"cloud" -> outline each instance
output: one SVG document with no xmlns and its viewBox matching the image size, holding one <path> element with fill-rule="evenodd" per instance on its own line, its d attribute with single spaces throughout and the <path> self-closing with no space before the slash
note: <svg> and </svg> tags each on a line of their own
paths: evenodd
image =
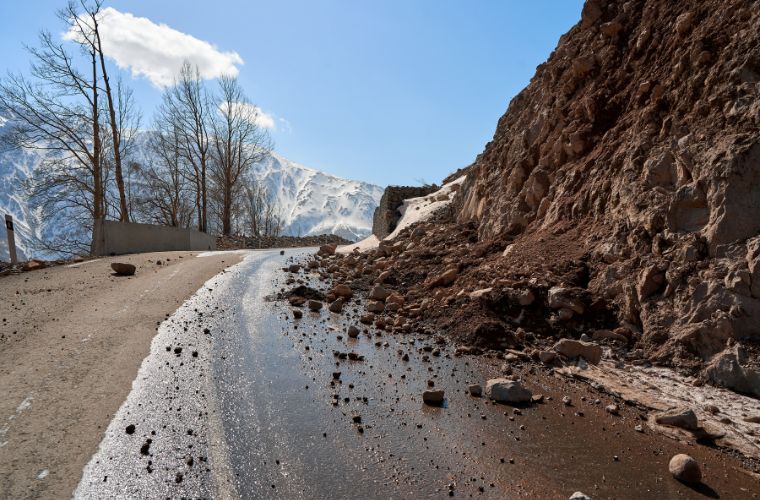
<svg viewBox="0 0 760 500">
<path fill-rule="evenodd" d="M 101 10 L 100 25 L 104 54 L 111 59 L 121 68 L 130 70 L 133 77 L 143 76 L 160 88 L 171 86 L 185 60 L 198 67 L 202 78 L 211 79 L 224 75 L 236 76 L 239 71 L 237 66 L 243 64 L 243 60 L 237 52 L 222 52 L 210 43 L 174 29 L 164 24 L 157 24 L 145 17 L 137 17 L 129 13 L 124 13 L 110 7 Z M 71 30 L 64 35 L 65 40 L 76 40 L 77 34 Z"/>
<path fill-rule="evenodd" d="M 260 108 L 253 104 L 236 102 L 234 105 L 237 109 L 235 111 L 240 113 L 249 121 L 254 123 L 258 126 L 262 128 L 276 130 L 276 121 L 287 121 L 283 119 L 278 119 L 272 114 L 265 112 Z M 219 106 L 219 110 L 223 113 L 227 110 L 227 103 L 221 103 Z"/>
</svg>

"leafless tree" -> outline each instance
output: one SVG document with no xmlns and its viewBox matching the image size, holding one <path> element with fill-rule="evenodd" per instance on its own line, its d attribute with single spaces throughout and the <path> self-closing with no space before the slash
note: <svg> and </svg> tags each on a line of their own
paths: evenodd
<svg viewBox="0 0 760 500">
<path fill-rule="evenodd" d="M 198 229 L 204 232 L 208 231 L 208 185 L 209 165 L 211 154 L 209 132 L 212 107 L 209 96 L 198 69 L 186 62 L 182 67 L 175 84 L 164 92 L 162 103 L 157 113 L 157 121 L 159 128 L 174 127 L 180 134 L 180 151 L 188 168 L 183 171 L 193 184 L 195 189 L 195 202 Z"/>
<path fill-rule="evenodd" d="M 95 54 L 101 73 L 101 80 L 106 100 L 106 111 L 112 144 L 111 150 L 114 174 L 119 200 L 119 221 L 129 221 L 129 213 L 122 167 L 122 148 L 121 144 L 123 119 L 119 112 L 125 111 L 121 98 L 125 95 L 120 82 L 117 91 L 119 95 L 115 98 L 106 66 L 99 21 L 103 0 L 81 0 L 77 2 L 70 0 L 66 8 L 59 12 L 59 17 L 65 22 L 70 23 L 74 36 L 72 40 L 82 45 L 85 50 Z"/>
<path fill-rule="evenodd" d="M 262 159 L 271 151 L 272 145 L 268 131 L 259 125 L 259 111 L 248 99 L 236 78 L 224 76 L 219 81 L 218 109 L 212 121 L 213 166 L 211 170 L 215 189 L 217 209 L 220 220 L 222 234 L 227 235 L 231 234 L 234 208 L 242 190 L 242 179 L 251 166 Z"/>
<path fill-rule="evenodd" d="M 32 59 L 30 77 L 10 74 L 0 82 L 0 105 L 11 113 L 13 117 L 10 140 L 16 147 L 43 151 L 45 155 L 29 187 L 32 202 L 50 216 L 66 213 L 60 224 L 67 226 L 69 236 L 63 241 L 49 243 L 60 246 L 58 250 L 73 253 L 82 253 L 88 246 L 81 227 L 92 227 L 93 220 L 104 218 L 105 208 L 99 79 L 96 52 L 84 52 L 85 63 L 81 63 L 47 32 L 42 32 L 39 37 L 39 47 L 26 47 Z M 88 69 L 84 72 L 78 68 L 83 64 Z"/>
<path fill-rule="evenodd" d="M 280 214 L 279 206 L 276 201 L 267 191 L 263 186 L 257 183 L 245 185 L 245 208 L 244 213 L 251 236 L 279 236 L 282 228 L 282 218 Z"/>
<path fill-rule="evenodd" d="M 151 160 L 142 170 L 145 182 L 145 193 L 138 203 L 140 207 L 140 211 L 149 222 L 178 227 L 188 227 L 193 221 L 194 204 L 190 200 L 191 189 L 184 174 L 183 133 L 175 124 L 157 121 L 155 130 L 151 132 L 149 147 Z"/>
</svg>

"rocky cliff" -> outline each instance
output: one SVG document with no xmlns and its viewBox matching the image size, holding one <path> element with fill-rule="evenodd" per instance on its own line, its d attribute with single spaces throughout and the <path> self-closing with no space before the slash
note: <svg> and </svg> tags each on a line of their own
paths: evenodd
<svg viewBox="0 0 760 500">
<path fill-rule="evenodd" d="M 456 173 L 467 177 L 451 203 L 431 217 L 407 227 L 377 249 L 324 261 L 334 280 L 356 287 L 385 286 L 399 296 L 392 309 L 374 304 L 366 322 L 393 331 L 441 333 L 461 344 L 461 353 L 508 349 L 558 367 L 575 356 L 556 352 L 557 339 L 591 340 L 583 348 L 621 363 L 670 365 L 697 378 L 760 396 L 760 360 L 760 1 L 588 0 L 579 23 L 568 32 L 525 89 L 514 98 L 498 124 L 494 137 L 474 164 Z"/>
<path fill-rule="evenodd" d="M 618 322 L 654 360 L 700 365 L 733 341 L 760 341 L 760 48 L 760 3 L 755 1 L 588 0 L 579 23 L 563 36 L 547 61 L 539 67 L 529 85 L 513 99 L 498 125 L 493 139 L 478 158 L 459 196 L 456 217 L 459 223 L 476 223 L 479 240 L 502 241 L 505 247 L 503 266 L 528 272 L 569 262 L 582 263 L 588 278 L 576 283 L 589 298 L 608 302 Z"/>
</svg>

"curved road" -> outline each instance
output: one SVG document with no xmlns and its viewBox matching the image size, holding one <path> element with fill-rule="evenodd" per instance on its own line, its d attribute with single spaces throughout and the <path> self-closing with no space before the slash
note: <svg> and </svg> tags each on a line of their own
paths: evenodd
<svg viewBox="0 0 760 500">
<path fill-rule="evenodd" d="M 596 497 L 628 496 L 689 497 L 716 493 L 746 497 L 758 493 L 756 482 L 736 469 L 734 460 L 712 458 L 708 490 L 693 490 L 665 476 L 670 453 L 686 448 L 653 435 L 633 433 L 640 416 L 635 408 L 624 408 L 620 417 L 607 416 L 602 408 L 610 401 L 583 401 L 589 390 L 583 385 L 538 373 L 527 382 L 531 389 L 553 397 L 544 404 L 517 410 L 468 396 L 463 388 L 497 372 L 499 362 L 455 357 L 431 335 L 410 336 L 363 332 L 358 339 L 348 339 L 345 330 L 360 307 L 348 304 L 349 315 L 306 313 L 301 320 L 293 320 L 288 307 L 274 301 L 276 294 L 290 287 L 283 266 L 309 250 L 299 250 L 280 255 L 279 251 L 251 252 L 244 261 L 215 277 L 161 325 L 129 395 L 110 425 L 98 451 L 87 466 L 74 496 L 81 498 L 130 497 L 305 498 L 435 498 L 449 496 L 566 498 L 578 489 Z M 430 382 L 446 391 L 447 403 L 442 409 L 423 406 L 420 395 Z M 363 361 L 342 360 L 335 351 L 363 355 Z M 570 393 L 578 407 L 564 407 L 558 400 Z"/>
</svg>

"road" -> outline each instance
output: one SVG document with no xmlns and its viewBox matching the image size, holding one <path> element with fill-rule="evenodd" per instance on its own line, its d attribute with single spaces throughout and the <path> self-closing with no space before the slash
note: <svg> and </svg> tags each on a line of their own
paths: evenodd
<svg viewBox="0 0 760 500">
<path fill-rule="evenodd" d="M 277 251 L 250 253 L 244 261 L 212 279 L 160 326 L 128 397 L 108 427 L 99 449 L 86 467 L 74 496 L 81 498 L 129 497 L 306 498 L 440 498 L 446 496 L 566 498 L 579 489 L 594 497 L 700 497 L 704 495 L 747 498 L 760 493 L 756 480 L 741 471 L 737 461 L 702 447 L 689 446 L 632 429 L 643 418 L 639 409 L 623 407 L 620 416 L 612 417 L 602 409 L 611 401 L 597 400 L 586 385 L 538 373 L 517 363 L 532 390 L 547 395 L 546 403 L 516 410 L 467 395 L 464 388 L 498 372 L 500 360 L 454 357 L 445 345 L 440 356 L 432 355 L 438 346 L 433 336 L 396 335 L 374 332 L 351 340 L 344 334 L 352 316 L 308 312 L 298 321 L 275 295 L 288 287 L 282 266 L 309 250 L 287 251 L 284 257 Z M 706 464 L 706 485 L 694 490 L 671 479 L 667 473 L 667 460 L 677 452 L 688 452 Z M 446 404 L 439 408 L 422 405 L 421 394 L 430 382 L 446 391 Z M 366 357 L 363 361 L 342 360 L 334 352 L 354 352 Z M 563 395 L 570 395 L 575 403 L 569 408 L 560 402 Z"/>
</svg>

